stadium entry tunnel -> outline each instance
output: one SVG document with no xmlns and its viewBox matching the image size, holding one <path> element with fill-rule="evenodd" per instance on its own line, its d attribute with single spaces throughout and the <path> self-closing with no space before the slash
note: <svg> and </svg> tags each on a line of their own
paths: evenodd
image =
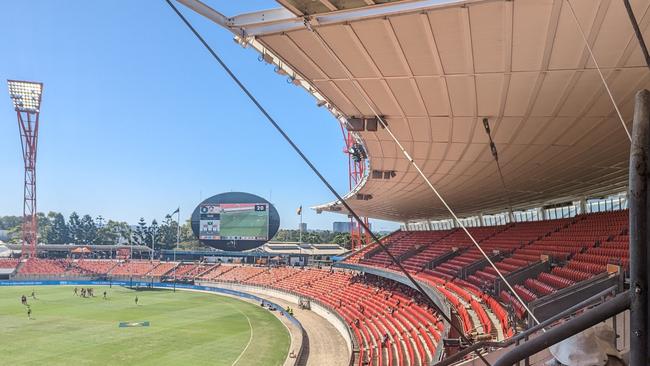
<svg viewBox="0 0 650 366">
<path fill-rule="evenodd" d="M 204 200 L 194 209 L 191 218 L 191 226 L 194 234 L 202 244 L 218 249 L 229 251 L 242 251 L 256 248 L 268 242 L 278 231 L 280 224 L 280 218 L 277 210 L 270 202 L 263 198 L 253 194 L 242 192 L 228 192 L 215 195 Z"/>
</svg>

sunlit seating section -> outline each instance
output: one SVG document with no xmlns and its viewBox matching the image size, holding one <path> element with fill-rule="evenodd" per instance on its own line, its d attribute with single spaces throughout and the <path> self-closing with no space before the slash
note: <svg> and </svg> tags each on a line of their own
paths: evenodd
<svg viewBox="0 0 650 366">
<path fill-rule="evenodd" d="M 147 273 L 147 276 L 155 277 L 159 277 L 164 276 L 171 272 L 178 264 L 177 262 L 160 262 L 160 263 Z"/>
<path fill-rule="evenodd" d="M 224 273 L 218 277 L 214 278 L 215 280 L 229 282 L 243 282 L 268 270 L 268 268 L 264 267 L 240 266 L 235 266 L 230 270 Z"/>
<path fill-rule="evenodd" d="M 350 263 L 359 263 L 368 252 L 377 248 L 377 244 L 370 244 L 358 250 L 347 258 L 346 261 Z M 395 242 L 400 240 L 402 238 L 411 234 L 411 232 L 405 231 L 396 231 L 382 238 L 381 240 L 384 245 L 390 245 Z"/>
<path fill-rule="evenodd" d="M 289 267 L 268 268 L 239 266 L 231 269 L 216 277 L 215 281 L 225 281 L 268 286 L 282 290 L 289 291 L 317 301 L 339 313 L 350 326 L 360 345 L 360 365 L 368 363 L 376 365 L 397 365 L 402 364 L 421 365 L 428 364 L 432 360 L 444 326 L 433 310 L 429 309 L 416 291 L 390 281 L 371 276 L 363 276 L 335 270 L 293 268 Z"/>
<path fill-rule="evenodd" d="M 329 271 L 321 269 L 314 269 L 309 268 L 305 269 L 293 269 L 294 273 L 293 275 L 289 277 L 284 281 L 275 282 L 274 287 L 285 290 L 290 291 L 297 291 L 297 289 L 306 288 L 311 287 L 315 283 L 319 281 L 323 278 L 329 275 Z"/>
<path fill-rule="evenodd" d="M 447 244 L 450 242 L 446 239 L 457 236 L 458 229 L 450 229 L 452 230 L 430 231 L 423 231 L 415 232 L 406 239 L 411 241 L 411 247 L 415 247 L 419 249 L 409 255 L 407 254 L 401 261 L 404 267 L 410 271 L 415 272 L 422 270 L 428 262 L 437 257 L 450 251 L 451 247 Z M 399 268 L 393 264 L 389 267 L 395 269 Z"/>
<path fill-rule="evenodd" d="M 61 259 L 51 260 L 35 258 L 28 258 L 22 265 L 19 270 L 19 274 L 26 275 L 58 275 L 63 274 L 69 269 L 70 265 L 70 261 L 65 259 Z"/>
<path fill-rule="evenodd" d="M 222 265 L 217 265 L 212 268 L 208 270 L 204 273 L 200 275 L 198 279 L 203 280 L 213 280 L 219 277 L 225 273 L 236 268 L 238 268 L 234 266 L 220 264 Z"/>
<path fill-rule="evenodd" d="M 204 273 L 210 270 L 218 265 L 210 264 L 205 264 L 202 263 L 198 264 L 183 264 L 179 265 L 176 269 L 175 274 L 177 278 L 192 280 Z M 167 275 L 171 275 L 174 273 L 170 273 Z"/>
<path fill-rule="evenodd" d="M 18 265 L 20 261 L 19 259 L 6 259 L 2 258 L 4 259 L 0 259 L 0 269 L 15 269 Z"/>
<path fill-rule="evenodd" d="M 394 365 L 401 364 L 427 364 L 431 361 L 443 327 L 442 323 L 433 311 L 423 304 L 421 297 L 414 291 L 396 284 L 392 281 L 377 279 L 366 280 L 361 276 L 336 271 L 328 273 L 318 281 L 297 290 L 301 294 L 315 299 L 336 310 L 348 323 L 359 341 L 360 349 L 360 365 L 365 363 Z"/>
<path fill-rule="evenodd" d="M 83 273 L 87 274 L 106 275 L 111 269 L 117 265 L 117 262 L 113 260 L 94 260 L 80 259 L 72 264 L 76 267 Z"/>
<path fill-rule="evenodd" d="M 117 276 L 144 276 L 157 266 L 159 262 L 143 261 L 131 260 L 133 261 L 120 262 L 110 271 L 110 275 Z"/>
<path fill-rule="evenodd" d="M 452 279 L 458 276 L 462 268 L 483 258 L 483 256 L 475 246 L 470 237 L 463 230 L 459 230 L 447 238 L 443 239 L 439 245 L 444 245 L 450 249 L 459 250 L 461 254 L 450 259 L 432 269 L 425 269 L 424 272 L 435 274 L 447 279 Z M 472 236 L 478 243 L 482 243 L 487 239 L 506 229 L 505 225 L 488 227 L 468 228 L 468 230 Z"/>
<path fill-rule="evenodd" d="M 268 286 L 273 285 L 290 277 L 299 273 L 297 270 L 289 267 L 281 267 L 266 271 L 246 280 L 242 282 L 258 285 L 264 286 Z"/>
<path fill-rule="evenodd" d="M 495 265 L 500 272 L 505 275 L 523 268 L 531 264 L 540 260 L 539 256 L 516 255 L 520 249 L 558 230 L 569 223 L 569 221 L 560 219 L 561 220 L 553 220 L 516 223 L 505 230 L 482 242 L 481 247 L 488 253 L 498 252 L 508 257 L 500 261 L 496 261 Z M 467 280 L 471 283 L 481 288 L 492 285 L 499 276 L 496 270 L 490 265 L 486 263 L 486 266 L 468 277 Z"/>
</svg>

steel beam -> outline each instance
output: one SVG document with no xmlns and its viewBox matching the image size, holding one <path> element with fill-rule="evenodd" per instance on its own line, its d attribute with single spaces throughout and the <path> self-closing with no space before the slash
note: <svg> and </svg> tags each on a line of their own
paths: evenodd
<svg viewBox="0 0 650 366">
<path fill-rule="evenodd" d="M 631 23 L 635 34 L 639 43 L 642 52 L 647 66 L 650 68 L 650 55 L 643 37 L 643 35 L 640 29 L 629 0 L 623 0 L 625 6 Z"/>
</svg>

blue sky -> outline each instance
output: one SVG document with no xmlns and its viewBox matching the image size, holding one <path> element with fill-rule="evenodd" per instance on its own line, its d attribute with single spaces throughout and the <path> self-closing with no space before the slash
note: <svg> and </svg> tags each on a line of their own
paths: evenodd
<svg viewBox="0 0 650 366">
<path fill-rule="evenodd" d="M 67 215 L 73 210 L 134 223 L 141 217 L 159 219 L 179 205 L 185 217 L 204 197 L 227 191 L 246 191 L 270 199 L 280 212 L 283 228 L 296 228 L 299 220 L 294 209 L 331 201 L 333 197 L 227 76 L 171 10 L 164 1 L 84 1 L 30 1 L 1 3 L 0 43 L 3 50 L 0 68 L 0 216 L 22 213 L 22 161 L 17 124 L 4 79 L 44 81 L 37 171 L 39 211 L 60 211 Z M 347 193 L 347 157 L 342 153 L 343 141 L 340 128 L 326 109 L 316 107 L 313 97 L 273 72 L 272 66 L 258 61 L 256 52 L 234 44 L 230 33 L 180 6 L 207 40 L 341 193 Z M 275 1 L 240 1 L 212 0 L 209 4 L 227 15 L 276 7 Z M 331 229 L 331 222 L 347 220 L 345 216 L 304 211 L 304 220 L 312 228 Z M 377 221 L 372 225 L 379 230 L 395 230 L 399 224 Z"/>
</svg>

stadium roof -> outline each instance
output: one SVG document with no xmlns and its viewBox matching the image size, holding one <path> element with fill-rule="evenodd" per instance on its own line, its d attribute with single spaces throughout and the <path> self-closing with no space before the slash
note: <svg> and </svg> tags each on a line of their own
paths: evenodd
<svg viewBox="0 0 650 366">
<path fill-rule="evenodd" d="M 515 209 L 626 190 L 629 141 L 593 63 L 566 0 L 469 0 L 465 1 L 277 0 L 286 8 L 246 14 L 228 18 L 194 0 L 178 0 L 232 31 L 241 45 L 252 46 L 264 55 L 263 60 L 276 64 L 280 74 L 290 76 L 342 120 L 351 117 L 372 117 L 375 109 L 423 171 L 459 215 L 504 211 L 510 202 Z M 362 216 L 401 221 L 449 217 L 448 212 L 405 158 L 385 130 L 357 133 L 367 152 L 370 170 L 396 171 L 394 179 L 364 179 L 345 199 Z M 570 0 L 625 122 L 630 126 L 635 91 L 650 87 L 650 72 L 644 62 L 622 1 Z M 650 2 L 638 0 L 631 3 L 647 39 L 650 39 Z M 481 119 L 489 118 L 507 189 L 502 186 Z M 344 212 L 336 201 L 316 209 Z M 371 195 L 372 199 L 357 199 L 357 193 Z"/>
</svg>

